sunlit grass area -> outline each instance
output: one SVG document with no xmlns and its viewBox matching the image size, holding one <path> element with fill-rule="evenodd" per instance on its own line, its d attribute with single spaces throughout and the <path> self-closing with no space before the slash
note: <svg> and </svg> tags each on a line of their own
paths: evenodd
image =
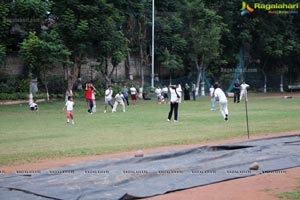
<svg viewBox="0 0 300 200">
<path fill-rule="evenodd" d="M 27 104 L 0 106 L 0 165 L 13 165 L 35 161 L 39 159 L 50 158 L 89 155 L 98 155 L 116 152 L 170 145 L 198 143 L 204 141 L 225 139 L 243 136 L 247 137 L 245 103 L 234 104 L 229 98 L 229 122 L 224 122 L 219 111 L 210 111 L 210 101 L 208 97 L 198 97 L 196 101 L 185 101 L 179 105 L 179 123 L 167 122 L 167 116 L 169 109 L 169 104 L 157 104 L 155 100 L 145 101 L 139 101 L 137 105 L 128 106 L 125 113 L 121 112 L 121 108 L 115 113 L 108 112 L 103 114 L 104 105 L 102 100 L 97 101 L 97 113 L 90 115 L 86 112 L 86 102 L 82 99 L 76 99 L 75 116 L 75 125 L 66 124 L 65 114 L 62 110 L 64 102 L 60 101 L 39 103 L 40 111 L 36 112 L 29 110 Z M 248 112 L 250 136 L 267 133 L 277 133 L 295 130 L 299 130 L 300 108 L 300 98 L 284 99 L 280 97 L 256 97 L 250 97 L 248 104 Z"/>
</svg>

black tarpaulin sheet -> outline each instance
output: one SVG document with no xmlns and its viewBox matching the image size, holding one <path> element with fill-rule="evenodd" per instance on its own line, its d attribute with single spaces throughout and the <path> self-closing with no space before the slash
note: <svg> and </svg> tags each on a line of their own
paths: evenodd
<svg viewBox="0 0 300 200">
<path fill-rule="evenodd" d="M 176 150 L 146 155 L 143 157 L 132 157 L 120 159 L 113 159 L 94 161 L 52 169 L 35 172 L 26 171 L 13 174 L 4 174 L 0 175 L 0 199 L 11 200 L 41 200 L 52 199 L 75 200 L 101 200 L 132 199 L 152 196 L 178 190 L 244 177 L 250 176 L 262 173 L 270 173 L 275 170 L 278 170 L 300 166 L 300 138 L 297 134 L 292 136 L 277 137 L 215 146 L 205 146 L 181 150 Z M 249 165 L 254 162 L 258 162 L 260 167 L 258 171 L 249 170 Z"/>
</svg>

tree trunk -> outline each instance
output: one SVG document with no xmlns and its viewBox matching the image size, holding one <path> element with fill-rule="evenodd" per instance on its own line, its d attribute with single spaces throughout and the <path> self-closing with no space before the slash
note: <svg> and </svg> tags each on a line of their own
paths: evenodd
<svg viewBox="0 0 300 200">
<path fill-rule="evenodd" d="M 201 75 L 201 79 L 202 78 L 200 83 L 201 85 L 201 96 L 205 96 L 205 87 L 204 72 L 204 67 L 200 70 L 202 71 Z"/>
<path fill-rule="evenodd" d="M 198 60 L 197 58 L 195 62 L 198 73 L 197 81 L 196 86 L 196 94 L 195 92 L 196 96 L 197 96 L 199 92 L 200 84 L 202 80 L 202 75 L 203 61 L 199 67 Z"/>
<path fill-rule="evenodd" d="M 144 57 L 143 52 L 142 45 L 141 42 L 139 46 L 140 50 L 140 67 L 141 81 L 141 86 L 143 89 L 144 85 L 144 59 L 143 59 Z"/>
<path fill-rule="evenodd" d="M 266 93 L 267 93 L 267 76 L 265 72 L 264 71 L 263 69 L 262 72 L 264 76 L 264 87 L 263 92 Z"/>
<path fill-rule="evenodd" d="M 47 74 L 46 69 L 43 69 L 43 80 L 42 81 L 44 82 L 46 91 L 46 100 L 48 103 L 50 99 L 49 98 L 49 92 L 48 87 Z"/>
<path fill-rule="evenodd" d="M 284 93 L 282 92 L 284 92 L 283 85 L 283 74 L 281 74 L 280 77 L 280 92 Z"/>
<path fill-rule="evenodd" d="M 46 96 L 46 100 L 48 103 L 50 99 L 49 98 L 49 92 L 48 87 L 48 83 L 46 80 L 45 82 Z"/>
<path fill-rule="evenodd" d="M 131 57 L 129 52 L 128 50 L 127 55 L 125 62 L 125 75 L 127 78 L 127 75 L 129 79 L 130 78 L 129 75 L 131 74 L 131 70 L 130 63 Z"/>
<path fill-rule="evenodd" d="M 142 27 L 141 22 L 138 22 L 139 32 L 139 43 L 140 59 L 140 66 L 141 82 L 141 86 L 139 86 L 143 88 L 144 86 L 144 64 L 145 64 L 144 60 L 144 56 L 142 44 L 142 39 L 143 41 L 142 34 Z"/>
<path fill-rule="evenodd" d="M 72 89 L 74 85 L 78 78 L 80 78 L 81 64 L 80 58 L 79 56 L 75 56 L 74 59 L 74 64 L 72 65 L 68 65 L 67 68 L 67 88 L 71 88 Z M 69 60 L 70 58 L 68 57 L 67 59 Z"/>
</svg>

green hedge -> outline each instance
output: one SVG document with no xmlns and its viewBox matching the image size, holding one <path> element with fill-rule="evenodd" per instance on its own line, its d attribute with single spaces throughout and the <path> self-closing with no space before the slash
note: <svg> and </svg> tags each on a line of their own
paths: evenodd
<svg viewBox="0 0 300 200">
<path fill-rule="evenodd" d="M 29 94 L 27 93 L 17 92 L 15 93 L 0 93 L 0 100 L 26 100 L 29 98 Z M 63 99 L 65 98 L 65 94 L 57 94 L 49 93 L 50 99 Z M 46 93 L 37 93 L 33 95 L 34 98 L 39 99 L 46 99 L 47 96 Z M 73 97 L 78 99 L 79 98 L 83 98 L 85 94 L 83 93 L 85 92 L 73 92 Z"/>
<path fill-rule="evenodd" d="M 11 100 L 24 99 L 28 99 L 28 93 L 0 93 L 0 100 Z"/>
</svg>

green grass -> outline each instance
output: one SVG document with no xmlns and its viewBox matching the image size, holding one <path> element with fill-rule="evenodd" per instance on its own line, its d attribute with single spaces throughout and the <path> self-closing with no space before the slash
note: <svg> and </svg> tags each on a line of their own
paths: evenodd
<svg viewBox="0 0 300 200">
<path fill-rule="evenodd" d="M 297 176 L 296 180 L 297 178 L 298 186 L 291 192 L 284 192 L 277 194 L 277 197 L 281 199 L 292 200 L 300 200 L 300 180 Z"/>
<path fill-rule="evenodd" d="M 224 139 L 247 135 L 246 127 L 244 102 L 235 105 L 229 98 L 229 122 L 224 122 L 219 111 L 210 111 L 210 102 L 208 97 L 198 97 L 196 102 L 191 101 L 180 104 L 179 113 L 179 123 L 170 122 L 166 121 L 170 105 L 157 105 L 154 100 L 148 101 L 141 101 L 135 106 L 130 105 L 124 114 L 119 107 L 117 113 L 103 112 L 103 100 L 98 100 L 97 105 L 97 113 L 93 115 L 87 115 L 85 101 L 76 99 L 75 116 L 75 125 L 67 125 L 65 115 L 62 109 L 64 102 L 40 103 L 40 112 L 29 111 L 27 104 L 0 106 L 0 165 L 15 165 L 28 162 L 33 162 L 39 159 L 61 157 L 88 155 L 97 155 L 139 149 L 171 145 L 196 143 L 204 141 Z M 277 97 L 251 97 L 248 104 L 250 135 L 269 133 L 277 133 L 295 130 L 299 130 L 300 106 L 300 98 L 284 99 Z"/>
<path fill-rule="evenodd" d="M 300 199 L 300 188 L 298 187 L 293 190 L 295 191 L 289 192 L 284 192 L 277 195 L 279 197 L 277 198 L 283 199 L 298 200 Z"/>
</svg>

